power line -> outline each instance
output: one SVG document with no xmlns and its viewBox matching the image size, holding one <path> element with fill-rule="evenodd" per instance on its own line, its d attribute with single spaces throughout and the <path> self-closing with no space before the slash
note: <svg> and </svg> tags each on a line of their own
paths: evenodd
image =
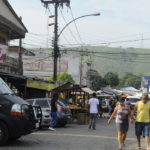
<svg viewBox="0 0 150 150">
<path fill-rule="evenodd" d="M 81 41 L 82 45 L 84 45 L 84 44 L 79 33 L 75 20 L 74 21 L 74 22 L 76 29 Z M 74 18 L 73 13 L 71 7 L 70 8 L 71 13 L 73 20 Z"/>
<path fill-rule="evenodd" d="M 70 32 L 73 37 L 77 43 L 79 43 L 76 39 L 72 32 L 73 31 L 71 31 L 69 26 L 67 26 Z M 59 5 L 59 9 L 66 24 L 67 25 L 67 22 L 60 8 L 60 7 Z"/>
</svg>

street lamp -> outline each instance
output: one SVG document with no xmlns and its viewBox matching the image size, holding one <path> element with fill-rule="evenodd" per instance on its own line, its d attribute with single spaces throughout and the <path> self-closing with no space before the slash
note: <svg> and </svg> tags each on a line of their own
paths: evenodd
<svg viewBox="0 0 150 150">
<path fill-rule="evenodd" d="M 70 22 L 62 29 L 57 38 L 58 39 L 66 27 L 74 21 L 81 18 L 91 16 L 100 16 L 102 14 L 98 13 L 93 13 L 95 14 L 86 15 L 79 17 L 75 19 Z"/>
</svg>

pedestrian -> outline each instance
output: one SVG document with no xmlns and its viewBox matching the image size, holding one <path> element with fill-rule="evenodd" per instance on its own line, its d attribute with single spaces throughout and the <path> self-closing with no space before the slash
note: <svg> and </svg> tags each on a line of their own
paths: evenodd
<svg viewBox="0 0 150 150">
<path fill-rule="evenodd" d="M 89 128 L 90 130 L 93 125 L 93 130 L 97 129 L 96 128 L 96 124 L 97 114 L 100 113 L 99 102 L 99 101 L 96 97 L 96 93 L 94 93 L 93 92 L 92 97 L 89 101 L 90 115 L 90 116 Z M 93 121 L 94 118 L 94 123 Z"/>
<path fill-rule="evenodd" d="M 105 102 L 107 107 L 109 107 L 109 98 L 108 100 L 105 96 Z"/>
<path fill-rule="evenodd" d="M 67 96 L 63 99 L 63 101 L 66 105 L 68 103 Z"/>
<path fill-rule="evenodd" d="M 56 124 L 54 123 L 57 123 L 58 119 L 57 112 L 58 108 L 57 107 L 57 102 L 59 95 L 57 92 L 54 92 L 52 98 L 51 102 L 50 103 L 51 107 L 51 111 L 52 119 L 51 124 L 49 128 L 50 130 L 55 131 L 57 131 L 52 127 Z"/>
<path fill-rule="evenodd" d="M 129 105 L 133 106 L 135 106 L 130 103 L 128 97 L 125 102 L 124 101 L 125 105 L 131 106 Z"/>
<path fill-rule="evenodd" d="M 150 150 L 149 143 L 149 123 L 150 107 L 150 103 L 148 103 L 148 94 L 144 93 L 142 95 L 142 100 L 136 103 L 133 111 L 131 115 L 131 117 L 130 121 L 133 125 L 134 123 L 133 117 L 136 111 L 137 111 L 137 113 L 135 125 L 135 132 L 137 137 L 138 145 L 137 149 L 141 149 L 141 144 L 140 142 L 142 133 L 143 131 L 143 137 L 145 137 L 146 144 L 147 148 L 147 150 Z"/>
<path fill-rule="evenodd" d="M 123 146 L 124 148 L 125 146 L 125 141 L 129 127 L 129 116 L 131 116 L 131 110 L 129 106 L 124 104 L 124 100 L 125 99 L 121 98 L 119 100 L 119 105 L 115 107 L 115 109 L 113 113 L 108 121 L 108 125 L 110 124 L 112 119 L 116 116 L 116 126 L 118 133 L 118 138 L 119 146 L 118 150 L 121 150 Z"/>
<path fill-rule="evenodd" d="M 110 114 L 112 114 L 114 112 L 115 104 L 114 100 L 111 98 L 110 97 L 109 104 L 110 110 Z"/>
</svg>

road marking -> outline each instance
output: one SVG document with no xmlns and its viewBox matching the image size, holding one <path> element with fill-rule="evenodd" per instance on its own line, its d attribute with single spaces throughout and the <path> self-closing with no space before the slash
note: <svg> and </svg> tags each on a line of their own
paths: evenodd
<svg viewBox="0 0 150 150">
<path fill-rule="evenodd" d="M 97 138 L 110 139 L 117 139 L 119 138 L 115 137 L 101 136 L 89 135 L 82 135 L 78 134 L 80 135 L 76 134 L 53 134 L 49 133 L 51 134 L 47 133 L 32 133 L 34 134 L 43 135 L 56 136 L 68 136 L 81 137 L 90 137 Z M 137 139 L 135 138 L 127 138 L 127 140 L 137 141 Z"/>
</svg>

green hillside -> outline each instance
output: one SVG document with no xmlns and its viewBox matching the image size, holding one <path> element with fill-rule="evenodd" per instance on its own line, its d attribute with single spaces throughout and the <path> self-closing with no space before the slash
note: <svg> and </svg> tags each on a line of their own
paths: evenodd
<svg viewBox="0 0 150 150">
<path fill-rule="evenodd" d="M 150 49 L 146 49 L 130 48 L 122 49 L 124 48 L 119 48 L 100 46 L 94 46 L 96 47 L 91 46 L 86 48 L 88 48 L 88 51 L 96 51 L 101 53 L 98 53 L 92 54 L 92 58 L 93 64 L 92 68 L 98 70 L 98 71 L 103 77 L 107 72 L 111 72 L 110 71 L 118 73 L 119 77 L 122 77 L 125 73 L 126 72 L 131 72 L 136 75 L 140 74 L 141 72 L 143 75 L 147 75 L 150 76 Z M 85 61 L 86 61 L 90 58 L 88 56 Z M 95 56 L 99 56 L 100 54 L 100 58 Z"/>
</svg>

